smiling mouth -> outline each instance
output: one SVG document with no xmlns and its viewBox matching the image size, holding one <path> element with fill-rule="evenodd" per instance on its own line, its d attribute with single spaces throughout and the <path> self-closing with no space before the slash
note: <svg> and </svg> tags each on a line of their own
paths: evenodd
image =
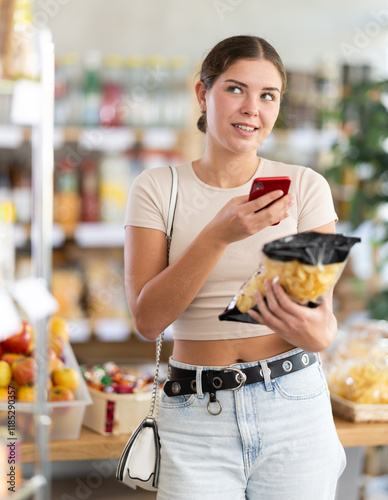
<svg viewBox="0 0 388 500">
<path fill-rule="evenodd" d="M 241 125 L 237 124 L 233 124 L 234 127 L 248 132 L 252 132 L 259 129 L 257 127 Z"/>
</svg>

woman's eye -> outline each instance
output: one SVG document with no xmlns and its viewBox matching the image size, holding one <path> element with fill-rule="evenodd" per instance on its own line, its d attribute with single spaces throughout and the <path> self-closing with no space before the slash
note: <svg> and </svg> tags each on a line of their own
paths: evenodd
<svg viewBox="0 0 388 500">
<path fill-rule="evenodd" d="M 272 101 L 276 100 L 276 98 L 274 94 L 266 92 L 267 93 L 262 94 L 262 99 L 263 97 L 265 101 L 266 100 Z"/>
<path fill-rule="evenodd" d="M 240 87 L 236 86 L 229 86 L 227 90 L 232 93 L 236 94 L 240 94 L 242 93 L 242 89 Z"/>
</svg>

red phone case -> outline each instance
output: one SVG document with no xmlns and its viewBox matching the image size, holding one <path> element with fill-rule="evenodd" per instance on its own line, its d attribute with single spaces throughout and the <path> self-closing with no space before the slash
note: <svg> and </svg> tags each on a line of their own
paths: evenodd
<svg viewBox="0 0 388 500">
<path fill-rule="evenodd" d="M 249 201 L 250 201 L 270 192 L 276 190 L 282 190 L 287 195 L 291 181 L 290 177 L 264 177 L 262 178 L 256 178 L 253 182 L 250 193 L 249 197 Z"/>
<path fill-rule="evenodd" d="M 277 190 L 282 190 L 285 196 L 288 192 L 291 181 L 290 177 L 266 177 L 258 178 L 254 179 L 251 189 L 249 197 L 249 201 L 253 200 L 269 192 Z M 263 208 L 265 208 L 272 204 L 272 203 Z M 280 224 L 278 223 L 272 224 L 274 225 Z"/>
</svg>

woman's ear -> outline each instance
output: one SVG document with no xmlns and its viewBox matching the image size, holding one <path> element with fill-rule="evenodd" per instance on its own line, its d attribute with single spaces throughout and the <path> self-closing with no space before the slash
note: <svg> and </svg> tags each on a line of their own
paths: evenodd
<svg viewBox="0 0 388 500">
<path fill-rule="evenodd" d="M 203 81 L 199 80 L 196 84 L 195 86 L 195 90 L 198 103 L 202 112 L 206 111 L 206 92 L 205 85 Z"/>
</svg>

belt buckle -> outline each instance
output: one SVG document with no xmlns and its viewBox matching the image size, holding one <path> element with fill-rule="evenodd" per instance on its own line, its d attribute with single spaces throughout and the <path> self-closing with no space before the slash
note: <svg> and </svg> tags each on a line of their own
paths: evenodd
<svg viewBox="0 0 388 500">
<path fill-rule="evenodd" d="M 231 391 L 235 391 L 241 388 L 245 383 L 247 379 L 247 375 L 240 369 L 235 367 L 226 367 L 227 370 L 236 372 L 235 376 L 235 380 L 238 384 L 238 386 L 234 388 L 229 389 L 225 389 Z"/>
</svg>

